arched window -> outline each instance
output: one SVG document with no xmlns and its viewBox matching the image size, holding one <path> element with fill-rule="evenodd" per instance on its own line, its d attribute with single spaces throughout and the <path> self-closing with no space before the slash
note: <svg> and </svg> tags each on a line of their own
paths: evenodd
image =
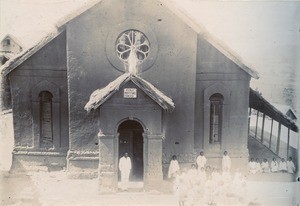
<svg viewBox="0 0 300 206">
<path fill-rule="evenodd" d="M 53 128 L 52 109 L 52 100 L 53 96 L 50 92 L 46 91 L 42 91 L 39 95 L 40 101 L 40 146 L 43 147 L 52 147 L 53 145 Z"/>
<path fill-rule="evenodd" d="M 222 133 L 221 135 L 222 127 L 222 113 L 223 101 L 224 99 L 222 95 L 218 93 L 214 94 L 209 98 L 210 102 L 210 130 L 209 143 L 212 144 L 219 144 L 221 143 L 221 139 Z"/>
</svg>

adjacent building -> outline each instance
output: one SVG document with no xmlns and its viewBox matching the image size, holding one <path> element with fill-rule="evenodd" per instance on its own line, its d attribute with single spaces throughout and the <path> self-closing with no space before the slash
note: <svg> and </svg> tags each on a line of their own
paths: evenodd
<svg viewBox="0 0 300 206">
<path fill-rule="evenodd" d="M 19 40 L 11 34 L 7 34 L 7 35 L 3 37 L 2 41 L 0 43 L 0 67 L 5 64 L 8 60 L 13 58 L 18 54 L 23 51 L 23 47 Z M 9 81 L 7 76 L 2 76 L 1 80 L 0 81 L 0 98 L 1 96 L 0 105 L 0 111 L 7 109 L 11 107 L 11 101 Z"/>
</svg>

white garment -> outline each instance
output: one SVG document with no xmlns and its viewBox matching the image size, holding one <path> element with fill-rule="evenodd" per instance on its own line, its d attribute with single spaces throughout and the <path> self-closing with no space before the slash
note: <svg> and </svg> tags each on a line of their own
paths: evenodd
<svg viewBox="0 0 300 206">
<path fill-rule="evenodd" d="M 278 166 L 279 171 L 281 171 L 286 172 L 287 170 L 287 164 L 284 160 L 284 162 L 280 161 L 279 164 L 279 168 Z"/>
<path fill-rule="evenodd" d="M 262 171 L 265 173 L 269 173 L 270 171 L 269 163 L 267 162 L 262 162 L 261 165 Z"/>
<path fill-rule="evenodd" d="M 226 155 L 223 155 L 222 162 L 222 170 L 225 171 L 230 171 L 231 167 L 231 160 L 229 156 L 228 155 L 224 156 Z"/>
<path fill-rule="evenodd" d="M 211 173 L 211 177 L 212 181 L 219 182 L 219 181 L 223 181 L 222 177 L 220 173 L 216 171 L 214 171 Z"/>
<path fill-rule="evenodd" d="M 207 176 L 205 170 L 201 171 L 202 170 L 199 171 L 198 169 L 198 176 L 197 174 L 198 178 L 197 176 L 199 182 L 202 183 L 203 183 L 207 180 Z"/>
<path fill-rule="evenodd" d="M 205 167 L 205 165 L 207 161 L 206 157 L 203 155 L 204 156 L 199 155 L 197 158 L 196 162 L 199 170 L 203 167 L 204 169 Z"/>
<path fill-rule="evenodd" d="M 246 181 L 245 176 L 243 176 L 240 172 L 236 172 L 233 179 L 231 186 L 231 192 L 241 197 L 245 197 L 246 193 Z"/>
<path fill-rule="evenodd" d="M 198 172 L 196 168 L 192 168 L 188 170 L 187 175 L 190 186 L 192 186 L 196 184 L 197 182 L 197 176 Z"/>
<path fill-rule="evenodd" d="M 258 162 L 256 162 L 256 169 L 257 173 L 263 172 L 262 171 L 261 164 Z"/>
<path fill-rule="evenodd" d="M 230 172 L 226 172 L 226 171 L 222 173 L 222 180 L 226 183 L 230 183 L 232 179 Z"/>
<path fill-rule="evenodd" d="M 276 161 L 272 161 L 271 164 L 271 172 L 278 172 L 278 162 Z"/>
<path fill-rule="evenodd" d="M 130 171 L 131 171 L 131 161 L 130 157 L 122 157 L 121 159 L 120 157 L 119 165 L 119 169 L 121 172 L 121 189 L 126 190 L 128 187 Z"/>
<path fill-rule="evenodd" d="M 173 160 L 173 158 L 170 163 L 170 164 L 168 172 L 168 178 L 175 177 L 176 177 L 176 173 L 180 170 L 179 164 L 177 160 Z"/>
<path fill-rule="evenodd" d="M 287 169 L 288 173 L 294 173 L 296 170 L 294 163 L 291 161 L 287 161 Z"/>
<path fill-rule="evenodd" d="M 248 164 L 250 174 L 251 173 L 252 174 L 256 174 L 257 172 L 256 162 L 252 161 L 251 160 Z"/>
</svg>

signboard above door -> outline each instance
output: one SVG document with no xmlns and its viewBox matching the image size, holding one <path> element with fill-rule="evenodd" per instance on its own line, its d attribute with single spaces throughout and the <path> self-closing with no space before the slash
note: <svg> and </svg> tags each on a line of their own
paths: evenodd
<svg viewBox="0 0 300 206">
<path fill-rule="evenodd" d="M 132 99 L 133 98 L 137 98 L 137 89 L 135 88 L 124 88 L 124 98 L 128 98 Z"/>
</svg>

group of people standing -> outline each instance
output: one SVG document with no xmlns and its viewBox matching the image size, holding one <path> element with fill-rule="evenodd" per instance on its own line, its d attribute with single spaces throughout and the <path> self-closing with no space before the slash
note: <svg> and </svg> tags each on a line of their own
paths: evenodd
<svg viewBox="0 0 300 206">
<path fill-rule="evenodd" d="M 279 172 L 284 173 L 291 173 L 291 174 L 295 173 L 296 169 L 296 168 L 292 160 L 292 157 L 289 157 L 288 161 L 285 161 L 284 157 L 279 160 L 281 161 L 277 161 L 275 157 L 274 157 L 270 163 L 265 157 L 262 162 L 257 158 L 255 162 L 254 159 L 255 158 L 251 158 L 249 164 L 248 162 L 249 172 L 250 174 L 265 173 L 275 173 Z"/>
<path fill-rule="evenodd" d="M 178 174 L 180 172 L 180 168 L 176 155 L 173 155 L 170 164 L 168 172 L 168 178 L 175 178 Z M 201 170 L 201 168 L 206 169 L 207 158 L 204 156 L 204 152 L 202 151 L 201 151 L 198 157 L 197 156 L 195 167 L 197 166 L 198 170 Z M 231 159 L 228 155 L 228 152 L 226 151 L 225 150 L 223 155 L 222 162 L 222 171 L 227 171 L 229 172 L 231 168 Z"/>
<path fill-rule="evenodd" d="M 220 202 L 224 202 L 228 194 L 239 196 L 242 194 L 245 189 L 245 183 L 246 185 L 245 177 L 238 171 L 236 171 L 233 176 L 230 171 L 231 169 L 231 160 L 229 156 L 227 151 L 224 152 L 222 159 L 222 170 L 207 165 L 207 159 L 204 155 L 204 152 L 201 151 L 195 162 L 191 166 L 190 170 L 182 169 L 181 171 L 179 164 L 175 155 L 173 155 L 170 164 L 168 172 L 168 176 L 173 182 L 173 188 L 174 192 L 178 198 L 179 205 L 208 204 L 212 204 Z"/>
</svg>

